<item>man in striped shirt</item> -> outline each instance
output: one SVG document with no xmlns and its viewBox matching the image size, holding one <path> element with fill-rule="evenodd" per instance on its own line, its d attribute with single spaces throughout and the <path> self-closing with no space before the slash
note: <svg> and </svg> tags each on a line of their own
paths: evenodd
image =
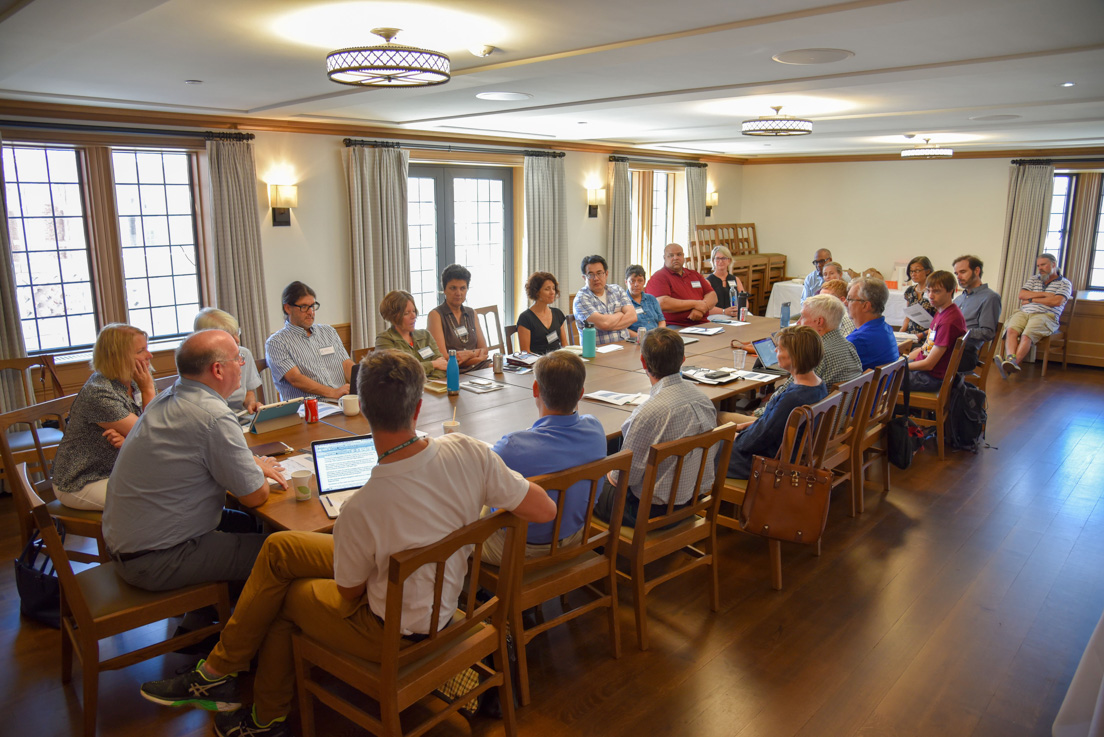
<svg viewBox="0 0 1104 737">
<path fill-rule="evenodd" d="M 1020 365 L 1034 345 L 1043 338 L 1052 334 L 1058 329 L 1060 317 L 1067 300 L 1072 294 L 1072 283 L 1062 276 L 1057 266 L 1056 256 L 1043 252 L 1036 260 L 1038 273 L 1028 278 L 1018 295 L 1022 308 L 1012 315 L 1006 323 L 1006 354 L 1003 359 L 999 356 L 993 357 L 1002 376 L 1006 379 L 1008 374 L 1020 371 Z"/>
<path fill-rule="evenodd" d="M 335 399 L 350 393 L 349 377 L 353 363 L 333 326 L 315 323 L 315 316 L 319 307 L 314 290 L 302 282 L 294 281 L 283 290 L 282 303 L 286 321 L 284 327 L 270 336 L 265 343 L 266 358 L 274 382 L 283 400 L 312 396 Z"/>
</svg>

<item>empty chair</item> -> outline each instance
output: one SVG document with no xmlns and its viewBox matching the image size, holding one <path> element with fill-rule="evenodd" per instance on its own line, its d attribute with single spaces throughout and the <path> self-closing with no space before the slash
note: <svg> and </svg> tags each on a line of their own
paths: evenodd
<svg viewBox="0 0 1104 737">
<path fill-rule="evenodd" d="M 863 429 L 859 431 L 852 446 L 852 473 L 853 495 L 856 505 L 856 513 L 861 514 L 864 510 L 864 495 L 866 471 L 876 460 L 880 459 L 883 477 L 883 490 L 888 492 L 890 488 L 890 468 L 886 442 L 886 429 L 894 411 L 907 364 L 907 357 L 902 356 L 894 362 L 873 368 L 874 376 Z"/>
</svg>

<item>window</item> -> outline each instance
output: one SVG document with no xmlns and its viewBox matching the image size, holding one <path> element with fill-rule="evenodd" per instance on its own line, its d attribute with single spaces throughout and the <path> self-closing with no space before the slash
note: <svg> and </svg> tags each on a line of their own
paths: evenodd
<svg viewBox="0 0 1104 737">
<path fill-rule="evenodd" d="M 1056 257 L 1059 264 L 1064 266 L 1070 216 L 1073 186 L 1073 175 L 1061 174 L 1054 176 L 1054 185 L 1047 231 L 1044 242 L 1043 252 L 1052 254 Z"/>
<path fill-rule="evenodd" d="M 1093 258 L 1089 275 L 1088 288 L 1104 290 L 1104 196 L 1097 206 L 1097 222 L 1094 240 Z"/>
<path fill-rule="evenodd" d="M 1055 173 L 1053 194 L 1043 252 L 1054 254 L 1064 272 L 1082 273 L 1080 268 L 1085 268 L 1087 274 L 1086 289 L 1104 291 L 1104 196 L 1096 195 L 1094 201 L 1089 201 L 1093 188 L 1085 185 L 1087 173 L 1067 173 Z M 1074 264 L 1069 263 L 1073 251 L 1086 254 L 1090 262 Z M 1088 238 L 1090 242 L 1087 249 L 1083 242 L 1075 249 L 1071 248 L 1071 238 Z M 1086 224 L 1091 224 L 1088 232 L 1074 233 L 1075 228 L 1072 224 L 1076 221 L 1083 224 L 1079 228 L 1084 229 Z"/>
<path fill-rule="evenodd" d="M 664 247 L 674 240 L 674 213 L 675 175 L 669 172 L 646 170 L 631 170 L 631 180 L 632 262 L 642 266 L 650 274 L 662 264 Z"/>
<path fill-rule="evenodd" d="M 154 339 L 174 338 L 190 332 L 193 317 L 203 302 L 203 272 L 196 216 L 197 186 L 196 181 L 197 155 L 194 151 L 71 145 L 5 143 L 1 152 L 18 307 L 28 353 L 80 351 L 92 345 L 102 324 L 123 320 L 142 328 Z"/>
</svg>

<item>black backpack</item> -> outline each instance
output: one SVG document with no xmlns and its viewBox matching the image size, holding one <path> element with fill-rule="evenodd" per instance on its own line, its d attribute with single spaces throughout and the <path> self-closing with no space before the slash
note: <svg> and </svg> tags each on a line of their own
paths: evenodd
<svg viewBox="0 0 1104 737">
<path fill-rule="evenodd" d="M 966 450 L 976 454 L 982 445 L 987 417 L 985 392 L 972 384 L 965 382 L 961 375 L 956 375 L 953 381 L 947 415 L 944 426 L 945 442 L 950 448 Z"/>
</svg>

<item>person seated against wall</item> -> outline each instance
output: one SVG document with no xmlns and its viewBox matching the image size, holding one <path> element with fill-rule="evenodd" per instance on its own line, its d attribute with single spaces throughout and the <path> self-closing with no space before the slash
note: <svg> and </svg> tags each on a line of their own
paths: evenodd
<svg viewBox="0 0 1104 737">
<path fill-rule="evenodd" d="M 855 324 L 848 313 L 847 306 L 847 297 L 848 287 L 845 281 L 837 279 L 832 279 L 824 282 L 818 294 L 830 295 L 838 299 L 844 307 L 844 314 L 839 327 L 840 334 L 846 338 L 855 328 Z"/>
<path fill-rule="evenodd" d="M 255 391 L 262 383 L 260 375 L 256 367 L 256 362 L 250 350 L 241 344 L 241 331 L 237 319 L 232 315 L 217 308 L 209 307 L 201 310 L 194 319 L 193 330 L 197 331 L 205 329 L 220 329 L 229 333 L 238 344 L 240 353 L 244 360 L 241 384 L 227 400 L 230 407 L 237 415 L 240 423 L 247 424 L 262 404 L 257 401 Z"/>
<path fill-rule="evenodd" d="M 320 306 L 313 289 L 301 281 L 293 281 L 285 287 L 282 296 L 282 307 L 286 320 L 283 327 L 267 338 L 265 345 L 266 360 L 277 390 L 283 400 L 311 396 L 335 399 L 350 393 L 349 381 L 353 363 L 337 332 L 332 326 L 316 323 L 316 314 Z"/>
<path fill-rule="evenodd" d="M 812 263 L 814 269 L 804 278 L 801 299 L 802 301 L 808 297 L 819 293 L 825 279 L 823 275 L 823 270 L 826 265 L 833 262 L 831 251 L 829 249 L 821 248 L 816 251 Z"/>
<path fill-rule="evenodd" d="M 581 269 L 585 282 L 583 287 L 576 293 L 572 309 L 580 335 L 585 322 L 590 323 L 596 330 L 596 344 L 601 345 L 619 342 L 627 337 L 628 327 L 635 323 L 637 316 L 627 293 L 617 284 L 607 284 L 608 266 L 606 261 L 600 254 L 582 258 Z"/>
<path fill-rule="evenodd" d="M 946 369 L 958 338 L 966 333 L 966 324 L 961 310 L 954 302 L 956 277 L 948 271 L 940 270 L 930 274 L 926 281 L 928 302 L 938 311 L 927 332 L 927 338 L 924 344 L 909 355 L 909 390 L 922 392 L 938 392 L 946 373 Z"/>
<path fill-rule="evenodd" d="M 464 305 L 471 281 L 471 271 L 459 264 L 451 264 L 444 269 L 441 276 L 441 284 L 445 299 L 443 303 L 429 312 L 427 318 L 427 327 L 435 342 L 440 356 L 448 356 L 449 350 L 455 350 L 460 370 L 468 370 L 481 367 L 488 358 L 487 343 L 473 309 Z"/>
<path fill-rule="evenodd" d="M 56 497 L 64 505 L 76 509 L 103 510 L 108 482 L 124 438 L 128 436 L 145 408 L 157 394 L 150 368 L 151 354 L 148 349 L 147 333 L 128 324 L 114 323 L 105 326 L 97 336 L 91 360 L 92 375 L 82 387 L 72 405 L 64 436 L 59 444 L 53 464 L 53 483 Z"/>
<path fill-rule="evenodd" d="M 671 243 L 664 248 L 664 266 L 652 274 L 646 286 L 646 291 L 657 299 L 663 312 L 665 321 L 672 326 L 690 326 L 704 322 L 717 303 L 717 296 L 703 276 L 692 269 L 684 268 L 684 252 L 681 244 Z"/>
<path fill-rule="evenodd" d="M 977 257 L 972 255 L 966 255 L 956 258 L 952 265 L 961 292 L 955 299 L 955 303 L 961 310 L 970 334 L 965 344 L 960 371 L 971 370 L 980 364 L 978 354 L 983 344 L 997 337 L 996 333 L 1000 318 L 1002 303 L 1000 295 L 982 283 L 983 262 Z M 1000 351 L 993 351 L 995 355 Z"/>
<path fill-rule="evenodd" d="M 846 337 L 855 347 L 861 361 L 863 370 L 895 361 L 900 356 L 892 328 L 886 322 L 883 315 L 890 291 L 883 280 L 865 277 L 861 277 L 852 281 L 848 291 L 847 302 L 850 315 L 856 326 L 855 330 Z"/>
<path fill-rule="evenodd" d="M 731 301 L 731 290 L 734 286 L 737 292 L 745 291 L 742 281 L 736 276 L 730 273 L 733 258 L 729 249 L 724 246 L 715 246 L 711 253 L 712 271 L 706 278 L 708 283 L 713 289 L 716 296 L 716 305 L 711 309 L 709 314 L 721 314 L 734 318 L 739 318 L 738 306 Z"/>
<path fill-rule="evenodd" d="M 629 328 L 630 335 L 636 337 L 638 329 L 642 328 L 648 331 L 667 326 L 662 311 L 656 298 L 644 291 L 647 274 L 641 265 L 630 265 L 625 272 L 626 290 L 631 301 L 636 314 L 636 320 Z"/>
<path fill-rule="evenodd" d="M 738 431 L 727 471 L 728 478 L 747 479 L 750 475 L 752 459 L 757 454 L 771 459 L 777 454 L 784 438 L 785 428 L 791 411 L 799 406 L 815 404 L 828 396 L 827 384 L 817 375 L 816 370 L 823 357 L 823 343 L 820 335 L 811 327 L 801 325 L 782 329 L 778 334 L 777 353 L 779 366 L 790 374 L 792 382 L 772 395 L 759 419 L 726 411 L 718 414 L 718 423 L 736 422 Z"/>
<path fill-rule="evenodd" d="M 1021 363 L 1039 340 L 1054 333 L 1059 327 L 1061 315 L 1067 301 L 1073 293 L 1072 283 L 1061 275 L 1054 254 L 1043 253 L 1036 260 L 1037 273 L 1026 280 L 1018 295 L 1021 308 L 1010 316 L 1005 327 L 1006 354 L 1002 359 L 998 354 L 993 357 L 1003 378 L 1021 370 Z"/>
<path fill-rule="evenodd" d="M 531 307 L 523 312 L 517 319 L 517 335 L 521 351 L 541 355 L 560 349 L 568 344 L 566 317 L 554 304 L 559 295 L 558 282 L 555 276 L 549 272 L 537 271 L 530 276 L 526 285 L 526 294 L 533 303 Z"/>
<path fill-rule="evenodd" d="M 387 331 L 377 334 L 375 341 L 375 348 L 396 350 L 413 355 L 418 360 L 429 379 L 445 379 L 448 360 L 438 352 L 437 343 L 429 331 L 415 328 L 418 313 L 413 296 L 409 292 L 402 290 L 393 290 L 384 297 L 379 306 L 379 315 L 392 326 Z"/>
<path fill-rule="evenodd" d="M 908 264 L 907 271 L 912 284 L 905 289 L 904 296 L 906 308 L 918 304 L 930 315 L 934 317 L 937 310 L 929 301 L 926 296 L 926 281 L 928 277 L 934 270 L 930 260 L 926 257 L 922 256 L 913 258 Z M 911 333 L 915 338 L 917 343 L 923 342 L 928 329 L 917 323 L 913 323 L 905 316 L 900 333 Z"/>
<path fill-rule="evenodd" d="M 607 450 L 606 434 L 600 422 L 590 414 L 578 414 L 577 408 L 585 390 L 586 368 L 581 358 L 567 351 L 555 351 L 542 356 L 533 367 L 535 379 L 532 390 L 539 417 L 531 428 L 507 434 L 492 447 L 510 469 L 528 478 L 549 473 L 555 473 L 604 458 Z M 587 510 L 589 482 L 581 481 L 567 489 L 559 537 L 561 546 L 575 544 L 581 539 Z M 528 525 L 525 554 L 527 558 L 547 553 L 551 544 L 554 522 Z M 483 561 L 493 565 L 500 564 L 506 534 L 501 530 L 488 540 L 483 549 Z M 555 502 L 560 492 L 548 491 Z"/>
<path fill-rule="evenodd" d="M 822 272 L 824 281 L 837 280 L 849 281 L 850 277 L 846 276 L 846 272 L 839 262 L 832 261 L 824 265 Z"/>
</svg>

